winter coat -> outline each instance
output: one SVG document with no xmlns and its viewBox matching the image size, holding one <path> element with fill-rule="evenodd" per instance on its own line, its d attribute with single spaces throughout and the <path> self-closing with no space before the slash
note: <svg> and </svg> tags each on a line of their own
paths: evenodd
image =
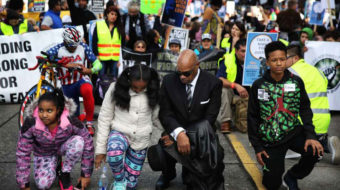
<svg viewBox="0 0 340 190">
<path fill-rule="evenodd" d="M 98 130 L 97 134 L 95 154 L 106 154 L 107 146 L 107 141 L 111 130 L 115 130 L 121 132 L 127 137 L 130 147 L 135 150 L 141 150 L 148 147 L 151 138 L 153 123 L 156 126 L 160 126 L 160 123 L 158 119 L 158 107 L 151 109 L 148 104 L 148 99 L 146 91 L 136 93 L 130 89 L 129 93 L 131 97 L 130 102 L 130 106 L 129 110 L 122 109 L 118 106 L 116 106 L 115 101 L 112 101 L 112 95 L 115 87 L 115 83 L 112 83 L 109 88 L 105 95 L 99 115 L 98 122 Z"/>
<path fill-rule="evenodd" d="M 84 148 L 81 163 L 81 172 L 83 177 L 90 177 L 93 171 L 94 155 L 94 150 L 93 141 L 86 128 L 76 117 L 70 117 L 76 110 L 76 104 L 70 99 L 66 99 L 65 107 L 60 119 L 60 123 L 56 135 L 53 137 L 47 126 L 44 125 L 38 115 L 38 102 L 35 101 L 26 109 L 27 117 L 20 132 L 19 139 L 17 144 L 16 159 L 16 176 L 17 182 L 21 187 L 28 183 L 30 179 L 29 177 L 30 173 L 31 157 L 31 152 L 35 156 L 43 157 L 46 156 L 56 156 L 62 145 L 71 137 L 76 135 L 81 136 L 84 140 Z"/>
</svg>

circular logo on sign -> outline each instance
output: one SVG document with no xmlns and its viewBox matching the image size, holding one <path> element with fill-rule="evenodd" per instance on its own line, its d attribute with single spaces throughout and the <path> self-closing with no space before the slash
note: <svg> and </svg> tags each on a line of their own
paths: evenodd
<svg viewBox="0 0 340 190">
<path fill-rule="evenodd" d="M 272 42 L 272 40 L 270 36 L 265 34 L 261 34 L 253 38 L 250 43 L 250 48 L 249 46 L 250 53 L 255 59 L 259 60 L 261 56 L 262 57 L 265 57 L 265 55 L 264 51 L 265 47 L 268 43 Z"/>
<path fill-rule="evenodd" d="M 340 79 L 340 65 L 339 61 L 329 58 L 325 58 L 320 60 L 315 64 L 315 67 L 322 71 L 328 80 L 328 89 L 331 90 L 337 88 L 338 88 Z"/>
</svg>

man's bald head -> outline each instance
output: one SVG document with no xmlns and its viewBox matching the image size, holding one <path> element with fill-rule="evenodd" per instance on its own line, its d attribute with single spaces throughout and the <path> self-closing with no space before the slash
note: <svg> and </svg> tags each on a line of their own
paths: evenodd
<svg viewBox="0 0 340 190">
<path fill-rule="evenodd" d="M 177 63 L 177 69 L 179 73 L 190 73 L 189 77 L 184 75 L 186 74 L 182 74 L 179 76 L 182 82 L 182 83 L 186 84 L 191 82 L 195 77 L 197 73 L 199 66 L 197 55 L 194 52 L 194 51 L 188 49 L 183 51 L 182 51 L 179 56 Z"/>
<path fill-rule="evenodd" d="M 195 52 L 189 49 L 185 50 L 183 50 L 180 54 L 177 62 L 177 66 L 180 67 L 186 66 L 193 67 L 198 61 L 197 54 L 196 56 Z"/>
</svg>

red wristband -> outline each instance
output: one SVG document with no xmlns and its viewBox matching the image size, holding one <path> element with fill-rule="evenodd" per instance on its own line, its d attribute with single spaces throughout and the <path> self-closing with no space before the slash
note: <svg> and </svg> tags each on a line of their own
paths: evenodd
<svg viewBox="0 0 340 190">
<path fill-rule="evenodd" d="M 235 89 L 235 83 L 231 83 L 231 88 L 234 89 Z"/>
</svg>

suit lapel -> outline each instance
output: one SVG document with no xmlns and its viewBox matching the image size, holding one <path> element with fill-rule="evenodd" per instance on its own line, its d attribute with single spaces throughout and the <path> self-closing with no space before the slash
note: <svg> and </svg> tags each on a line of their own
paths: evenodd
<svg viewBox="0 0 340 190">
<path fill-rule="evenodd" d="M 174 92 L 178 92 L 176 94 L 176 99 L 179 100 L 180 108 L 183 108 L 183 113 L 185 113 L 187 117 L 188 115 L 187 103 L 186 100 L 187 102 L 186 91 L 186 85 L 181 82 L 178 76 L 177 79 L 178 80 L 176 84 L 178 84 L 174 87 L 179 90 L 174 90 Z"/>
</svg>

